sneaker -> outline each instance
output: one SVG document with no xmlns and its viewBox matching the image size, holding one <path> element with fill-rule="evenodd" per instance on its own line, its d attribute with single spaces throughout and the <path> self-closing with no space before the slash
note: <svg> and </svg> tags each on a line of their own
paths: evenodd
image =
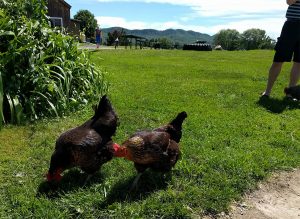
<svg viewBox="0 0 300 219">
<path fill-rule="evenodd" d="M 290 94 L 286 94 L 284 98 L 285 99 L 291 101 L 299 101 L 291 95 Z"/>
<path fill-rule="evenodd" d="M 269 98 L 270 96 L 264 92 L 260 94 L 262 95 L 259 97 L 264 98 Z"/>
<path fill-rule="evenodd" d="M 284 92 L 286 96 L 287 97 L 291 99 L 295 99 L 300 100 L 300 86 L 298 85 L 299 86 L 290 87 L 286 87 L 284 90 Z"/>
</svg>

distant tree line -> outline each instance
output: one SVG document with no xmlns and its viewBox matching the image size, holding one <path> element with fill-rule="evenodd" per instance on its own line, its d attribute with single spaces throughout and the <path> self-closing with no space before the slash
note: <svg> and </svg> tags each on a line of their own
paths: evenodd
<svg viewBox="0 0 300 219">
<path fill-rule="evenodd" d="M 221 45 L 223 49 L 232 51 L 235 50 L 243 50 L 266 49 L 273 49 L 275 45 L 275 41 L 268 36 L 266 34 L 265 30 L 253 28 L 254 29 L 249 29 L 241 33 L 234 29 L 225 29 L 218 32 L 214 37 L 213 45 Z M 182 49 L 182 45 L 177 42 L 175 42 L 170 39 L 166 37 L 162 37 L 160 38 L 153 38 L 147 41 L 145 46 L 157 49 Z M 125 45 L 125 42 L 122 37 L 127 33 L 123 30 L 119 31 L 118 29 L 108 33 L 107 45 L 113 45 L 116 38 L 118 37 L 120 40 L 120 45 Z"/>
<path fill-rule="evenodd" d="M 241 34 L 236 30 L 234 29 L 224 29 L 218 32 L 214 37 L 214 45 L 221 45 L 223 49 L 232 51 L 235 50 L 244 50 L 265 49 L 273 49 L 275 45 L 275 41 L 268 36 L 266 34 L 265 30 L 264 30 L 253 28 L 254 29 L 249 29 L 245 31 Z"/>
<path fill-rule="evenodd" d="M 228 50 L 243 50 L 266 49 L 273 49 L 276 41 L 267 36 L 265 30 L 254 28 L 245 31 L 241 33 L 234 29 L 224 29 L 218 32 L 214 37 L 213 44 L 216 45 L 221 45 L 223 49 Z M 79 10 L 74 17 L 74 18 L 81 21 L 80 30 L 85 33 L 87 37 L 94 41 L 94 36 L 95 30 L 97 26 L 97 22 L 94 16 L 90 11 L 86 10 Z M 166 37 L 161 37 L 159 38 L 154 38 L 147 41 L 146 46 L 157 49 L 159 48 L 164 49 L 180 49 L 184 46 Z M 121 30 L 115 30 L 109 33 L 105 44 L 109 45 L 114 45 L 116 38 L 119 38 L 120 45 L 124 45 L 127 43 L 123 37 L 126 33 L 123 29 Z"/>
<path fill-rule="evenodd" d="M 266 49 L 273 49 L 276 42 L 268 36 L 266 34 L 265 30 L 253 28 L 245 31 L 241 33 L 234 29 L 225 29 L 218 32 L 214 37 L 213 44 L 216 45 L 221 45 L 223 49 L 232 51 L 233 50 L 243 50 Z M 145 46 L 150 47 L 156 49 L 182 49 L 183 45 L 173 41 L 166 37 L 162 37 L 158 38 L 153 38 L 147 41 Z M 116 38 L 118 37 L 120 40 L 120 45 L 124 45 L 126 43 L 122 37 L 127 33 L 123 30 L 115 30 L 108 33 L 107 45 L 113 45 Z"/>
<path fill-rule="evenodd" d="M 180 44 L 175 42 L 175 43 L 171 40 L 165 37 L 160 37 L 162 38 L 154 38 L 146 41 L 144 46 L 153 48 L 158 49 L 169 49 L 180 48 Z M 127 44 L 127 46 L 129 42 L 126 42 L 126 39 L 123 37 L 127 34 L 126 33 L 123 29 L 121 30 L 117 30 L 117 29 L 108 33 L 106 41 L 106 43 L 109 47 L 110 46 L 114 45 L 116 37 L 117 38 L 119 38 L 119 45 L 124 46 Z"/>
<path fill-rule="evenodd" d="M 163 38 L 154 38 L 149 40 L 149 42 L 148 46 L 155 49 L 174 49 L 174 47 L 175 43 L 169 39 L 165 37 L 161 37 Z"/>
</svg>

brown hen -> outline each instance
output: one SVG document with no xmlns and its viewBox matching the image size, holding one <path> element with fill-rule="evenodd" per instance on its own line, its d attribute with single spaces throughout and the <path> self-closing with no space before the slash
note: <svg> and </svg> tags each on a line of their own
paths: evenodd
<svg viewBox="0 0 300 219">
<path fill-rule="evenodd" d="M 61 173 L 65 170 L 74 167 L 78 167 L 85 172 L 91 175 L 100 169 L 101 165 L 112 159 L 114 150 L 113 149 L 113 143 L 111 138 L 115 133 L 118 122 L 118 118 L 110 102 L 106 96 L 103 96 L 100 101 L 98 106 L 95 107 L 95 112 L 94 116 L 83 124 L 75 128 L 69 130 L 60 135 L 56 142 L 55 150 L 51 156 L 50 167 L 47 176 L 47 181 L 59 181 L 61 177 Z"/>
<path fill-rule="evenodd" d="M 187 112 L 181 112 L 170 123 L 166 125 L 151 131 L 144 131 L 138 132 L 133 135 L 120 146 L 115 143 L 114 146 L 114 156 L 119 157 L 124 157 L 129 160 L 134 162 L 135 167 L 139 174 L 138 174 L 133 183 L 132 188 L 135 187 L 141 175 L 147 168 L 164 173 L 170 171 L 174 166 L 179 158 L 180 154 L 179 142 L 181 138 L 182 134 L 182 124 L 184 120 L 187 116 Z"/>
</svg>

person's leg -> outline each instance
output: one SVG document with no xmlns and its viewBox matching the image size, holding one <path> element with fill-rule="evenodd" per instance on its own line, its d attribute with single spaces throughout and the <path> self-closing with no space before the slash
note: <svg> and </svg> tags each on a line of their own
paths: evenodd
<svg viewBox="0 0 300 219">
<path fill-rule="evenodd" d="M 298 62 L 294 62 L 291 70 L 290 77 L 289 87 L 293 87 L 296 86 L 298 81 L 299 81 L 300 73 L 300 63 Z"/>
<path fill-rule="evenodd" d="M 273 86 L 277 78 L 280 73 L 283 63 L 284 62 L 273 62 L 272 66 L 270 67 L 268 80 L 266 89 L 263 93 L 263 95 L 265 95 L 269 96 L 271 92 Z"/>
</svg>

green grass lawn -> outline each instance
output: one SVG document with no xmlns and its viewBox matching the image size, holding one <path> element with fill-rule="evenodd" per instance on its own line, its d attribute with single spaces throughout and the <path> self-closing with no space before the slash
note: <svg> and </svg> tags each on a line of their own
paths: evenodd
<svg viewBox="0 0 300 219">
<path fill-rule="evenodd" d="M 63 180 L 56 191 L 49 191 L 44 181 L 44 174 L 49 166 L 49 162 L 56 138 L 65 130 L 80 124 L 92 116 L 92 108 L 88 106 L 80 112 L 65 118 L 41 121 L 19 127 L 6 126 L 0 133 L 0 218 L 147 218 L 187 218 L 227 211 L 231 202 L 240 198 L 243 193 L 255 188 L 258 181 L 262 180 L 274 171 L 300 166 L 300 104 L 283 99 L 283 89 L 288 82 L 290 64 L 286 64 L 273 90 L 273 98 L 268 100 L 259 100 L 259 94 L 264 90 L 267 78 L 267 73 L 273 57 L 273 51 L 206 52 L 138 50 L 101 50 L 91 53 L 93 62 L 107 72 L 106 77 L 110 84 L 109 96 L 120 118 L 120 125 L 114 138 L 119 144 L 137 130 L 154 128 L 167 122 L 183 110 L 189 114 L 183 126 L 183 136 L 181 141 L 182 157 L 170 174 L 165 176 L 148 171 L 142 176 L 137 190 L 131 193 L 128 190 L 136 174 L 133 164 L 123 159 L 116 159 L 104 165 L 100 172 L 83 188 L 85 175 L 74 169 L 65 173 Z"/>
</svg>

